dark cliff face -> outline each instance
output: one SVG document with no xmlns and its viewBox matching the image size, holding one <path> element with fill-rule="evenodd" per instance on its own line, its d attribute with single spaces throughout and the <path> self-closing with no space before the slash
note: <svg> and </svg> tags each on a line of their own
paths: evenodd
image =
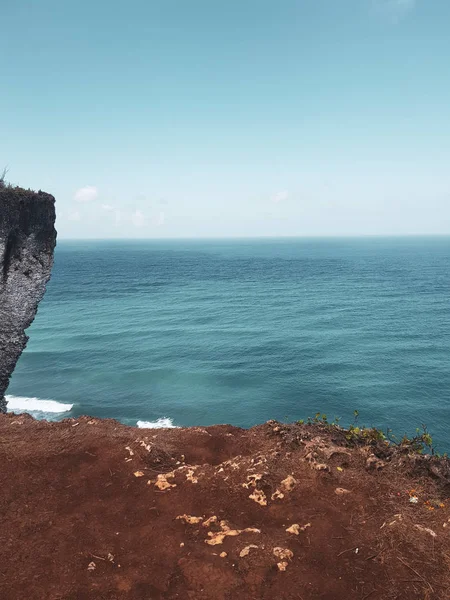
<svg viewBox="0 0 450 600">
<path fill-rule="evenodd" d="M 6 403 L 4 396 L 11 375 L 28 339 L 24 332 L 32 322 L 36 314 L 38 305 L 44 294 L 51 272 L 56 241 L 54 197 L 43 192 L 37 193 L 19 188 L 0 187 L 0 412 L 6 412 Z"/>
</svg>

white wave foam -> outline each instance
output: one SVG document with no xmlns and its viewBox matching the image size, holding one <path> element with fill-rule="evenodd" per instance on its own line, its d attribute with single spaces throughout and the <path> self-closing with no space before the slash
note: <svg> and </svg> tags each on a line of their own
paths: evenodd
<svg viewBox="0 0 450 600">
<path fill-rule="evenodd" d="M 166 417 L 162 417 L 164 418 L 160 418 L 153 422 L 149 421 L 140 421 L 142 420 L 137 421 L 137 428 L 148 428 L 152 429 L 163 428 L 179 428 L 174 425 L 172 419 Z"/>
<path fill-rule="evenodd" d="M 29 412 L 52 413 L 62 413 L 70 411 L 74 404 L 66 404 L 51 400 L 40 399 L 35 397 L 19 397 L 11 395 L 6 395 L 6 400 L 8 403 L 7 408 L 9 412 Z"/>
</svg>

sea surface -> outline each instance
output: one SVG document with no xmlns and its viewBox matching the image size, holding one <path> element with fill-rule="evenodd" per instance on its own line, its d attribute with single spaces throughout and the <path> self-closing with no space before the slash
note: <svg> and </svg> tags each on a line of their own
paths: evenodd
<svg viewBox="0 0 450 600">
<path fill-rule="evenodd" d="M 205 425 L 224 422 L 246 427 L 272 419 L 291 421 L 314 415 L 319 411 L 348 425 L 357 409 L 361 424 L 392 428 L 396 434 L 411 433 L 425 422 L 440 450 L 450 450 L 450 237 L 408 238 L 222 240 L 206 241 L 58 241 L 53 275 L 36 319 L 29 331 L 30 341 L 16 368 L 8 393 L 10 411 L 29 411 L 37 417 L 57 419 L 85 414 L 118 419 L 125 423 L 147 427 Z"/>
</svg>

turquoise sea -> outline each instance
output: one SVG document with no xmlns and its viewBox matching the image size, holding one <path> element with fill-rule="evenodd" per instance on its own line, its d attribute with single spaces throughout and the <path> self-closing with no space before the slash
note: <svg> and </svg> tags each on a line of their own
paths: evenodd
<svg viewBox="0 0 450 600">
<path fill-rule="evenodd" d="M 312 416 L 318 411 L 350 423 L 354 409 L 359 411 L 361 424 L 392 427 L 397 434 L 412 433 L 419 424 L 426 422 L 439 448 L 450 450 L 450 237 L 399 238 L 160 241 L 59 241 L 53 276 L 30 333 L 30 342 L 17 367 L 8 391 L 11 411 L 29 410 L 38 417 L 57 418 L 87 414 L 143 426 L 231 424 L 247 427 L 272 418 L 290 421 Z"/>
</svg>

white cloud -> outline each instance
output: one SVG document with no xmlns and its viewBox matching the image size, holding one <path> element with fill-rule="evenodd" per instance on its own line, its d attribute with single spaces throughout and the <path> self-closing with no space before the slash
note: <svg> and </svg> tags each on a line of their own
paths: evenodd
<svg viewBox="0 0 450 600">
<path fill-rule="evenodd" d="M 273 202 L 277 204 L 282 202 L 288 199 L 289 195 L 289 192 L 285 190 L 277 192 L 274 196 L 273 194 L 272 198 L 271 198 Z"/>
<path fill-rule="evenodd" d="M 79 189 L 75 192 L 74 199 L 78 202 L 89 202 L 95 200 L 98 196 L 98 192 L 97 187 L 93 186 L 86 186 Z"/>
<path fill-rule="evenodd" d="M 80 212 L 76 210 L 76 211 L 69 212 L 68 217 L 67 217 L 69 221 L 81 221 L 81 217 Z"/>
<path fill-rule="evenodd" d="M 416 6 L 416 0 L 371 0 L 375 11 L 392 22 L 397 23 L 403 18 L 407 16 Z"/>
<path fill-rule="evenodd" d="M 131 218 L 133 225 L 138 228 L 143 227 L 145 224 L 145 219 L 146 221 L 144 214 L 138 208 L 136 211 L 132 213 Z"/>
</svg>

